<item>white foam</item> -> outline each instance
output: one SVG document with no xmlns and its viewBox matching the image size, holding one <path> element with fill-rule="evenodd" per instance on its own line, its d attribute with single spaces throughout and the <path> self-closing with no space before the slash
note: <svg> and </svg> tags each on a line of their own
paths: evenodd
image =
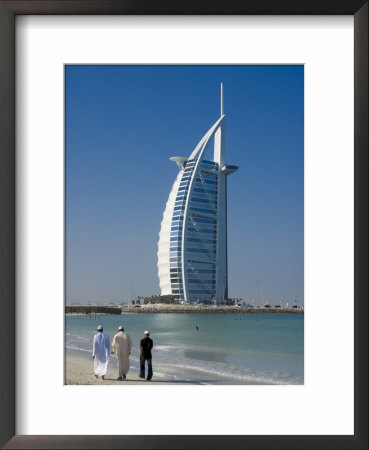
<svg viewBox="0 0 369 450">
<path fill-rule="evenodd" d="M 91 350 L 83 349 L 84 348 L 74 346 L 70 344 L 66 344 L 66 348 L 72 350 L 76 350 L 89 353 L 92 354 L 92 351 Z"/>
</svg>

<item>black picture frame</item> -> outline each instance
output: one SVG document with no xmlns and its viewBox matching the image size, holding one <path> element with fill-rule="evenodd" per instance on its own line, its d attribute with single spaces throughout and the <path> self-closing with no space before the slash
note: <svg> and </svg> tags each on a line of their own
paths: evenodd
<svg viewBox="0 0 369 450">
<path fill-rule="evenodd" d="M 1 360 L 0 373 L 0 445 L 7 449 L 88 449 L 104 448 L 119 449 L 218 449 L 222 448 L 235 449 L 368 449 L 368 443 L 368 1 L 362 0 L 137 0 L 14 0 L 0 1 L 0 299 Z M 354 233 L 355 267 L 354 281 L 355 357 L 354 372 L 354 436 L 307 436 L 295 435 L 275 436 L 249 435 L 227 436 L 70 436 L 15 436 L 15 326 L 15 297 L 16 291 L 15 256 L 15 210 L 15 163 L 15 16 L 21 14 L 43 14 L 130 15 L 134 14 L 159 15 L 179 14 L 196 15 L 347 15 L 354 15 L 354 79 L 355 123 L 354 138 L 355 192 Z"/>
</svg>

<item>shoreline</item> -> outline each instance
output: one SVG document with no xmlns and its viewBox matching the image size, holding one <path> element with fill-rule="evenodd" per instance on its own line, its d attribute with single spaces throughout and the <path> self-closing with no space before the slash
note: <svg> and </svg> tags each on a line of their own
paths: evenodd
<svg viewBox="0 0 369 450">
<path fill-rule="evenodd" d="M 117 362 L 115 357 L 111 357 L 105 379 L 95 378 L 93 374 L 93 362 L 90 356 L 78 354 L 78 351 L 70 350 L 66 350 L 65 355 L 65 379 L 64 384 L 69 386 L 78 385 L 114 385 L 118 386 L 131 385 L 223 385 L 271 385 L 274 383 L 252 382 L 248 382 L 235 379 L 223 379 L 215 378 L 199 372 L 195 370 L 182 374 L 180 369 L 177 375 L 166 373 L 166 366 L 154 359 L 154 375 L 151 381 L 139 378 L 138 373 L 137 361 L 131 357 L 131 367 L 125 380 L 121 381 L 116 379 L 118 374 L 117 371 Z"/>
<path fill-rule="evenodd" d="M 160 377 L 154 373 L 155 379 L 149 382 L 138 377 L 138 370 L 133 367 L 130 370 L 127 375 L 127 379 L 121 381 L 116 379 L 118 375 L 117 370 L 117 363 L 115 357 L 111 357 L 108 367 L 107 373 L 104 380 L 100 378 L 95 378 L 93 374 L 93 361 L 89 354 L 88 357 L 80 355 L 74 351 L 67 350 L 65 354 L 65 385 L 118 385 L 149 384 L 153 383 L 158 384 L 172 384 L 171 380 Z"/>
<path fill-rule="evenodd" d="M 72 316 L 66 317 L 65 358 L 66 367 L 66 384 L 71 385 L 133 384 L 210 385 L 268 385 L 303 384 L 303 328 L 304 316 L 289 314 L 276 315 L 206 314 L 160 314 L 158 310 L 156 314 L 147 314 L 130 313 L 119 315 L 101 315 L 100 321 L 110 338 L 114 335 L 118 326 L 123 323 L 131 337 L 133 344 L 130 360 L 131 368 L 125 381 L 117 381 L 117 359 L 111 356 L 107 375 L 105 380 L 93 378 L 92 339 L 98 322 L 87 315 Z M 151 383 L 138 377 L 140 367 L 138 346 L 144 329 L 149 329 L 153 333 L 155 345 L 153 360 L 154 377 Z M 224 331 L 225 341 L 219 334 L 220 327 Z M 266 337 L 264 341 L 259 340 L 264 331 Z"/>
<path fill-rule="evenodd" d="M 304 314 L 304 308 L 300 307 L 296 308 L 290 307 L 282 307 L 278 308 L 272 307 L 267 308 L 263 307 L 246 307 L 230 306 L 196 305 L 145 304 L 138 307 L 131 305 L 116 308 L 115 314 L 160 314 L 218 314 Z M 88 312 L 85 306 L 66 306 L 65 309 L 66 315 L 75 315 L 100 314 L 110 314 L 100 311 L 107 307 L 100 306 L 88 307 Z"/>
</svg>

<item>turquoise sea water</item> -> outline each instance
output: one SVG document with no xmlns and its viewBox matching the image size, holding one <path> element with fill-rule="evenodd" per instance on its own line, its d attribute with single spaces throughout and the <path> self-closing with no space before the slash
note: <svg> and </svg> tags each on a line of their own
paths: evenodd
<svg viewBox="0 0 369 450">
<path fill-rule="evenodd" d="M 144 331 L 148 329 L 154 342 L 153 357 L 154 375 L 171 379 L 185 380 L 197 383 L 254 384 L 304 384 L 304 316 L 295 314 L 245 314 L 241 315 L 225 314 L 128 314 L 120 315 L 92 315 L 91 319 L 87 316 L 66 316 L 66 350 L 89 358 L 92 352 L 92 340 L 98 324 L 103 324 L 104 330 L 111 339 L 116 332 L 119 325 L 123 325 L 132 338 L 133 346 L 131 357 L 131 370 L 138 371 L 139 343 Z"/>
</svg>

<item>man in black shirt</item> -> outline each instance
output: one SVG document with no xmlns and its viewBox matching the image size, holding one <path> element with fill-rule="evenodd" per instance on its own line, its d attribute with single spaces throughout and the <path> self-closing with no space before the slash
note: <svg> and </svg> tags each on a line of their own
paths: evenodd
<svg viewBox="0 0 369 450">
<path fill-rule="evenodd" d="M 152 357 L 151 350 L 153 347 L 153 342 L 149 335 L 150 335 L 149 331 L 144 331 L 144 338 L 140 341 L 140 378 L 145 378 L 145 361 L 147 361 L 148 368 L 147 381 L 150 381 L 153 375 L 152 364 Z"/>
</svg>

